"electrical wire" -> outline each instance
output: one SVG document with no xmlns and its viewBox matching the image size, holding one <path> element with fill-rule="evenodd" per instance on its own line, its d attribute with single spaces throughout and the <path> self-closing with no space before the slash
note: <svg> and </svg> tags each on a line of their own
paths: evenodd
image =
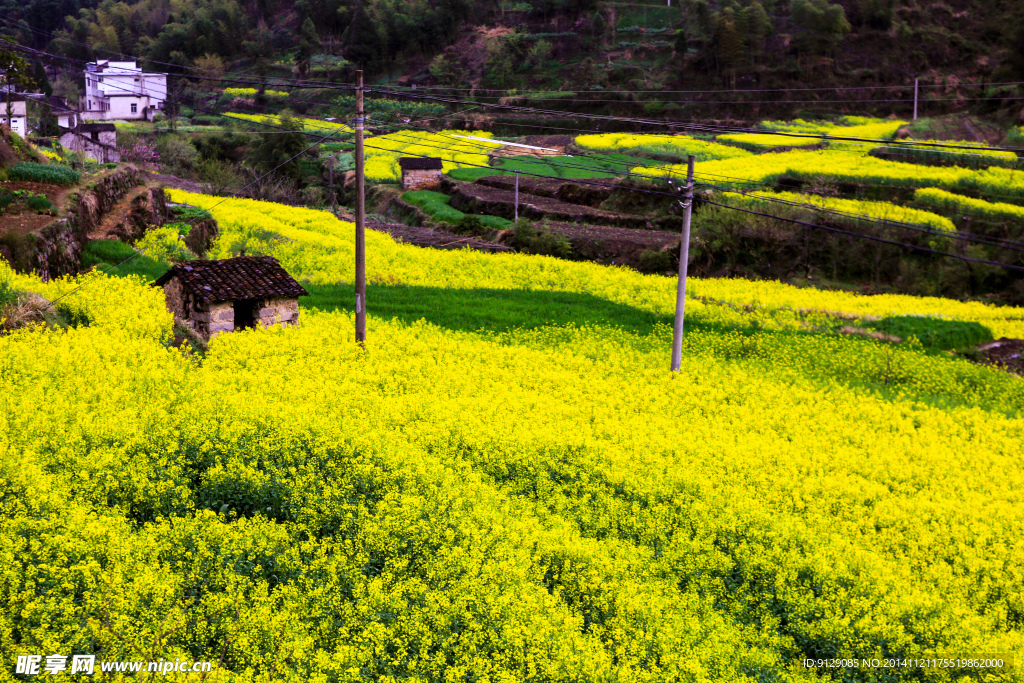
<svg viewBox="0 0 1024 683">
<path fill-rule="evenodd" d="M 704 199 L 700 199 L 701 202 L 751 214 L 761 215 L 766 217 L 773 218 L 787 222 L 797 223 L 809 226 L 849 235 L 909 248 L 921 251 L 929 252 L 958 259 L 998 266 L 1024 271 L 1024 268 L 992 261 L 977 259 L 947 252 L 944 252 L 876 237 L 859 233 L 855 233 L 825 226 L 821 226 L 803 221 L 781 217 L 732 206 Z M 306 148 L 301 152 L 276 167 L 267 173 L 235 192 L 232 196 L 236 196 L 241 191 L 262 179 L 268 175 L 319 144 L 323 140 L 334 136 L 343 131 L 339 129 L 323 137 L 319 140 Z M 648 194 L 654 194 L 679 198 L 678 194 L 640 188 L 632 188 L 626 187 L 627 190 L 640 192 Z M 560 180 L 566 180 L 555 176 L 551 176 L 521 171 L 521 175 Z M 582 184 L 595 184 L 607 187 L 607 183 L 582 179 L 577 179 L 573 181 Z M 61 299 L 80 289 L 87 283 L 84 283 L 77 288 L 63 295 L 50 304 L 52 305 Z M 379 150 L 391 153 L 396 151 L 364 144 L 366 148 Z M 865 222 L 878 224 L 878 222 L 866 216 L 857 216 Z M 426 158 L 431 158 L 424 155 L 416 154 L 405 152 L 400 152 L 405 155 Z M 485 166 L 477 164 L 465 163 L 462 165 L 484 168 L 492 168 L 489 166 Z M 114 268 L 118 267 L 132 258 L 136 255 L 143 252 L 137 252 L 123 261 L 121 264 L 117 264 Z M 818 210 L 819 208 L 812 205 L 804 205 L 813 210 Z M 67 61 L 81 61 L 75 60 L 67 59 Z M 226 114 L 217 114 L 226 117 Z M 943 237 L 949 234 L 942 233 Z M 226 198 L 217 204 L 227 200 Z"/>
<path fill-rule="evenodd" d="M 1017 271 L 1024 272 L 1024 267 L 951 253 L 896 241 L 874 236 L 862 234 L 794 219 L 732 206 L 701 198 L 700 203 L 717 206 L 727 209 L 774 219 L 818 229 L 829 231 L 910 249 L 958 259 L 981 264 L 1001 267 Z"/>
</svg>

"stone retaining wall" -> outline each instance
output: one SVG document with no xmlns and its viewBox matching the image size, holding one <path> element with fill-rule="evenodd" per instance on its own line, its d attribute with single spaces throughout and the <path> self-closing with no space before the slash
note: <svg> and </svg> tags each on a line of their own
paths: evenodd
<svg viewBox="0 0 1024 683">
<path fill-rule="evenodd" d="M 33 270 L 44 280 L 75 273 L 80 270 L 82 252 L 88 240 L 88 235 L 98 227 L 104 215 L 134 188 L 145 183 L 143 173 L 135 167 L 124 166 L 90 183 L 68 196 L 63 216 L 20 241 L 15 251 L 24 253 L 13 254 L 15 264 L 28 264 L 27 270 Z"/>
</svg>

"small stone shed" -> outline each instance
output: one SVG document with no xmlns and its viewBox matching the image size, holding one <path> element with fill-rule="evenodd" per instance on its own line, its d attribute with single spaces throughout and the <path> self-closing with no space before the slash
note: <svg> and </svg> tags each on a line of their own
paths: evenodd
<svg viewBox="0 0 1024 683">
<path fill-rule="evenodd" d="M 442 179 L 443 169 L 442 160 L 438 158 L 401 157 L 398 162 L 402 172 L 402 188 L 407 189 L 413 189 L 431 183 L 439 183 Z"/>
<path fill-rule="evenodd" d="M 208 340 L 221 333 L 260 326 L 298 324 L 298 297 L 308 295 L 307 291 L 287 273 L 272 256 L 244 256 L 216 261 L 195 260 L 177 264 L 153 283 L 164 288 L 167 306 L 177 320 L 191 327 L 200 338 Z"/>
<path fill-rule="evenodd" d="M 87 156 L 101 163 L 120 162 L 120 155 L 117 145 L 117 135 L 115 125 L 110 123 L 83 123 L 76 129 L 63 129 L 59 144 L 69 151 L 81 151 Z"/>
</svg>

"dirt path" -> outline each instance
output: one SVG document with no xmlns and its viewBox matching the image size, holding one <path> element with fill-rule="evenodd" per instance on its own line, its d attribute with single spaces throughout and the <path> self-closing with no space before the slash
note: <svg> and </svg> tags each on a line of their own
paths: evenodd
<svg viewBox="0 0 1024 683">
<path fill-rule="evenodd" d="M 133 189 L 103 216 L 100 222 L 88 236 L 89 240 L 103 239 L 107 239 L 108 232 L 120 223 L 124 223 L 132 209 L 131 203 L 137 197 L 148 192 L 149 186 L 141 186 Z"/>
<path fill-rule="evenodd" d="M 162 184 L 170 188 L 180 189 L 189 192 L 201 194 L 205 194 L 205 190 L 201 184 L 194 181 L 184 179 L 171 175 L 156 173 L 151 173 L 150 177 L 154 182 Z"/>
</svg>

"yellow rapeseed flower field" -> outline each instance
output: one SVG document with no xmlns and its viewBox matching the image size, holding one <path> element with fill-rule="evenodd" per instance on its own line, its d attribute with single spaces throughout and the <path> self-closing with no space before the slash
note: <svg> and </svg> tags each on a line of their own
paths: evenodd
<svg viewBox="0 0 1024 683">
<path fill-rule="evenodd" d="M 367 232 L 369 337 L 365 351 L 354 343 L 350 300 L 354 227 L 323 211 L 171 191 L 172 200 L 207 208 L 221 226 L 215 258 L 237 251 L 272 254 L 314 293 L 315 307 L 304 303 L 300 328 L 251 330 L 217 337 L 202 355 L 168 346 L 171 323 L 158 291 L 137 279 L 92 275 L 43 283 L 0 266 L 0 281 L 53 298 L 74 323 L 68 330 L 24 329 L 0 338 L 0 644 L 5 663 L 25 654 L 96 654 L 98 660 L 210 660 L 223 681 L 673 681 L 962 680 L 976 673 L 967 666 L 886 669 L 869 665 L 872 659 L 974 658 L 1022 651 L 1024 633 L 1024 386 L 1019 378 L 910 343 L 897 345 L 827 331 L 827 319 L 916 314 L 984 324 L 997 335 L 1024 337 L 1024 310 L 904 296 L 867 297 L 740 280 L 692 280 L 681 373 L 667 372 L 674 279 L 546 257 L 421 249 Z M 1019 668 L 986 671 L 981 680 L 1021 681 Z M 858 667 L 824 671 L 805 663 L 856 659 Z M 636 323 L 629 328 L 593 318 L 594 309 Z M 525 305 L 530 313 L 509 326 L 501 316 Z M 557 308 L 580 322 L 547 324 Z M 467 305 L 468 321 L 450 317 L 456 305 Z"/>
</svg>

